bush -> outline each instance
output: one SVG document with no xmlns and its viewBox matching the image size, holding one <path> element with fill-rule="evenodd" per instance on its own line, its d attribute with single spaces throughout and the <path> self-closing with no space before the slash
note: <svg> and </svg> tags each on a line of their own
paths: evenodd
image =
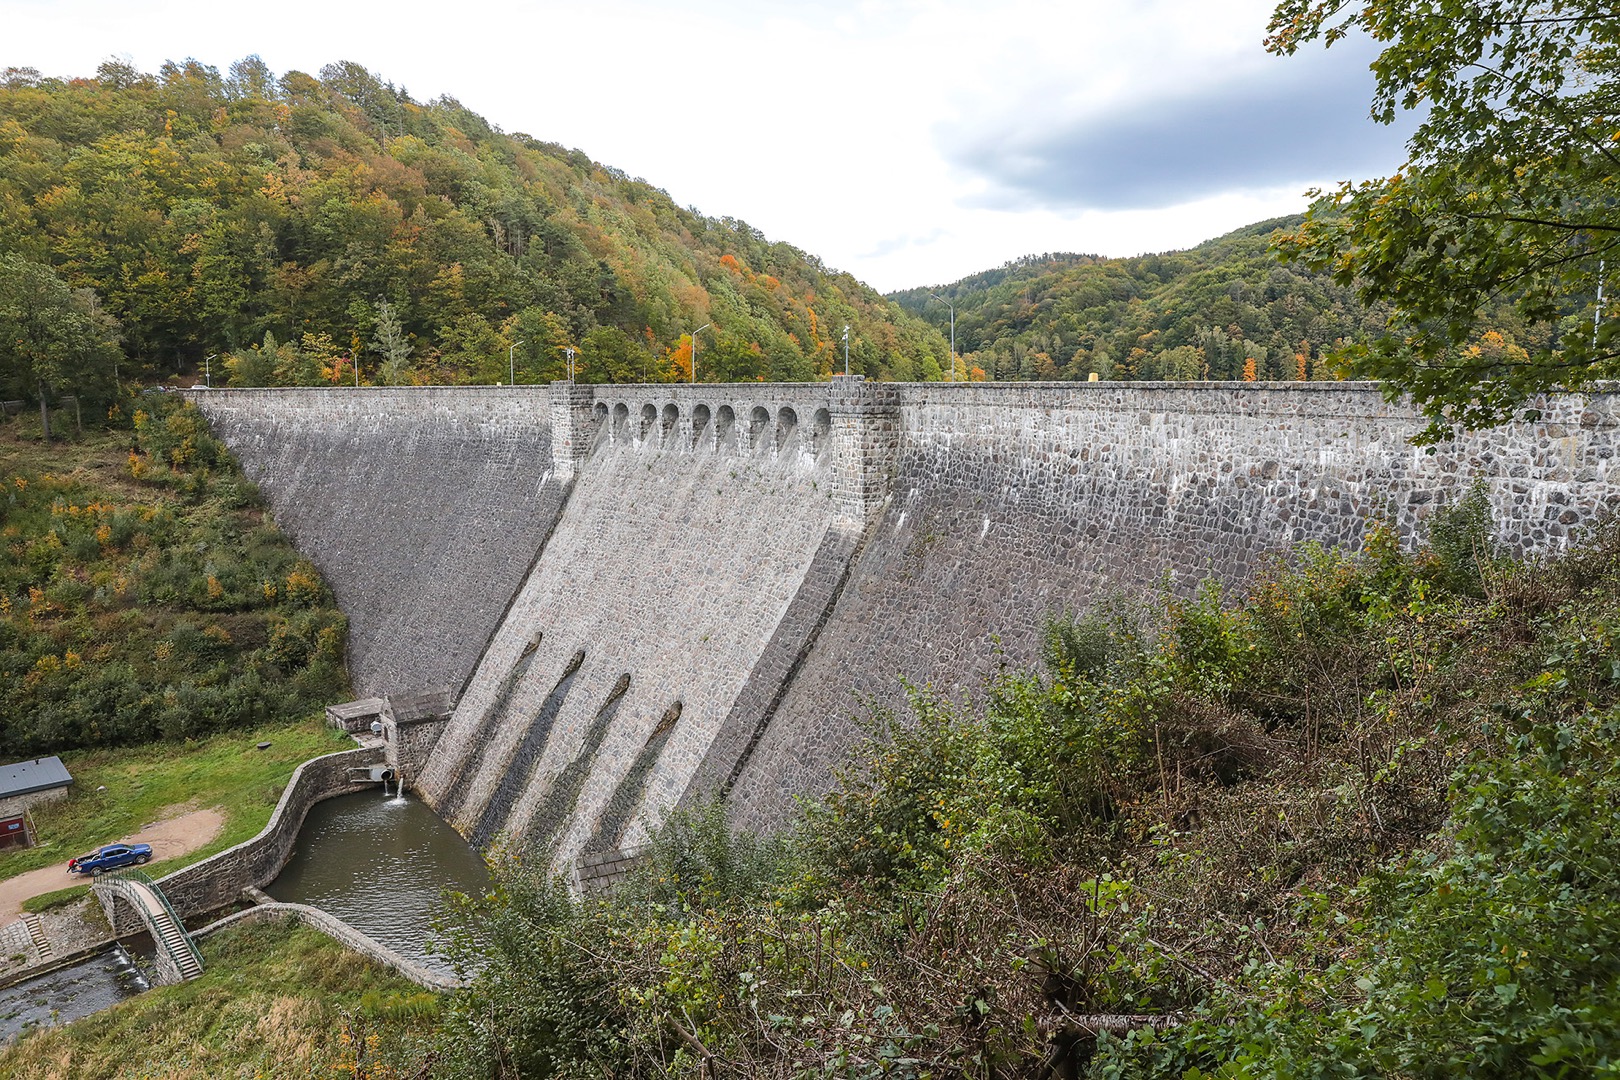
<svg viewBox="0 0 1620 1080">
<path fill-rule="evenodd" d="M 0 478 L 7 513 L 0 565 L 0 742 L 14 754 L 192 736 L 242 724 L 306 715 L 347 690 L 342 658 L 347 627 L 319 576 L 255 510 L 257 496 L 191 405 L 165 397 L 146 403 L 137 417 L 134 484 L 109 449 L 123 450 L 120 436 L 103 433 L 30 462 L 28 445 L 18 445 L 16 472 Z"/>
<path fill-rule="evenodd" d="M 788 840 L 769 843 L 727 832 L 719 809 L 673 819 L 655 841 L 643 874 L 608 895 L 573 898 L 545 871 L 546 852 L 501 866 L 499 890 L 468 911 L 464 957 L 488 947 L 500 958 L 460 1005 L 458 1076 L 501 1075 L 504 1061 L 547 1075 L 818 1077 L 1611 1075 L 1620 1050 L 1620 763 L 1620 530 L 1561 560 L 1516 568 L 1488 561 L 1479 516 L 1462 501 L 1437 547 L 1409 553 L 1376 524 L 1357 555 L 1306 547 L 1235 601 L 1212 588 L 1158 605 L 1157 621 L 1123 605 L 1047 629 L 1044 672 L 1003 672 L 971 703 L 912 689 L 906 711 L 878 715 L 854 762 Z M 1143 1014 L 1168 1022 L 1160 1032 L 1096 1036 L 1097 1014 Z"/>
</svg>

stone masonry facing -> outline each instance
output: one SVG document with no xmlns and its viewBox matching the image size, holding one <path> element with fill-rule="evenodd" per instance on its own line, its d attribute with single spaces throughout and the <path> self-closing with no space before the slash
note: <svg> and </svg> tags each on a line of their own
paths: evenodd
<svg viewBox="0 0 1620 1080">
<path fill-rule="evenodd" d="M 1428 454 L 1407 441 L 1424 426 L 1416 411 L 1367 384 L 874 384 L 842 376 L 829 383 L 210 391 L 192 395 L 267 494 L 278 519 L 329 578 L 351 623 L 350 664 L 362 694 L 399 694 L 449 684 L 460 700 L 415 785 L 442 814 L 481 843 L 507 835 L 550 845 L 560 865 L 634 848 L 674 805 L 722 794 L 736 824 L 776 828 L 791 814 L 793 796 L 823 793 L 873 705 L 900 701 L 902 678 L 952 696 L 974 696 L 995 663 L 1033 664 L 1044 620 L 1112 595 L 1168 587 L 1185 595 L 1212 574 L 1237 589 L 1267 560 L 1304 541 L 1354 549 L 1377 518 L 1416 543 L 1432 513 L 1480 483 L 1492 502 L 1501 545 L 1525 556 L 1566 548 L 1620 496 L 1620 472 L 1613 468 L 1620 412 L 1615 395 L 1559 396 L 1534 403 L 1541 418 L 1465 436 Z"/>
</svg>

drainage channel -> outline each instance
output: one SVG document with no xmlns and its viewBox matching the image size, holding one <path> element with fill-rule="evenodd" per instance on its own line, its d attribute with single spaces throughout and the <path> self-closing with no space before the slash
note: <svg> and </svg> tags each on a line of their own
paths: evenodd
<svg viewBox="0 0 1620 1080">
<path fill-rule="evenodd" d="M 149 985 L 123 946 L 113 946 L 88 959 L 46 974 L 27 979 L 0 991 L 0 1045 L 26 1031 L 65 1023 L 90 1015 L 146 990 Z"/>
</svg>

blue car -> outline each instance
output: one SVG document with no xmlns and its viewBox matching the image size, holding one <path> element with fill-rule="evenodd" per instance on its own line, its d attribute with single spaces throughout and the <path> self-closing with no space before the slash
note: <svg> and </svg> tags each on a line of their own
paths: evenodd
<svg viewBox="0 0 1620 1080">
<path fill-rule="evenodd" d="M 106 845 L 94 852 L 70 860 L 67 868 L 69 873 L 76 873 L 96 875 L 105 871 L 149 862 L 153 850 L 149 844 L 126 844 L 118 843 Z"/>
</svg>

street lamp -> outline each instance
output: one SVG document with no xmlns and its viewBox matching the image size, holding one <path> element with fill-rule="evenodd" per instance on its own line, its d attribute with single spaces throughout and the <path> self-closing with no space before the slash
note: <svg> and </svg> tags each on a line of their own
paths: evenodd
<svg viewBox="0 0 1620 1080">
<path fill-rule="evenodd" d="M 559 349 L 565 353 L 567 378 L 568 382 L 573 383 L 575 379 L 575 358 L 576 348 L 573 346 L 560 346 Z"/>
<path fill-rule="evenodd" d="M 948 381 L 954 381 L 955 350 L 954 327 L 954 307 L 950 302 L 935 294 L 929 293 L 930 297 L 946 305 L 950 310 L 950 360 Z"/>
<path fill-rule="evenodd" d="M 512 343 L 509 348 L 509 385 L 515 385 L 515 349 L 517 345 L 525 344 L 525 341 L 521 339 Z"/>
<path fill-rule="evenodd" d="M 710 327 L 713 323 L 706 323 L 695 330 L 691 332 L 691 358 L 692 362 L 691 375 L 691 381 L 695 386 L 696 376 L 696 354 L 697 346 L 696 342 L 698 333 Z"/>
<path fill-rule="evenodd" d="M 218 354 L 210 354 L 205 359 L 205 386 L 211 388 L 211 360 L 217 357 Z"/>
<path fill-rule="evenodd" d="M 844 347 L 844 374 L 846 377 L 850 374 L 849 367 L 849 325 L 845 324 L 843 328 L 842 340 Z"/>
</svg>

